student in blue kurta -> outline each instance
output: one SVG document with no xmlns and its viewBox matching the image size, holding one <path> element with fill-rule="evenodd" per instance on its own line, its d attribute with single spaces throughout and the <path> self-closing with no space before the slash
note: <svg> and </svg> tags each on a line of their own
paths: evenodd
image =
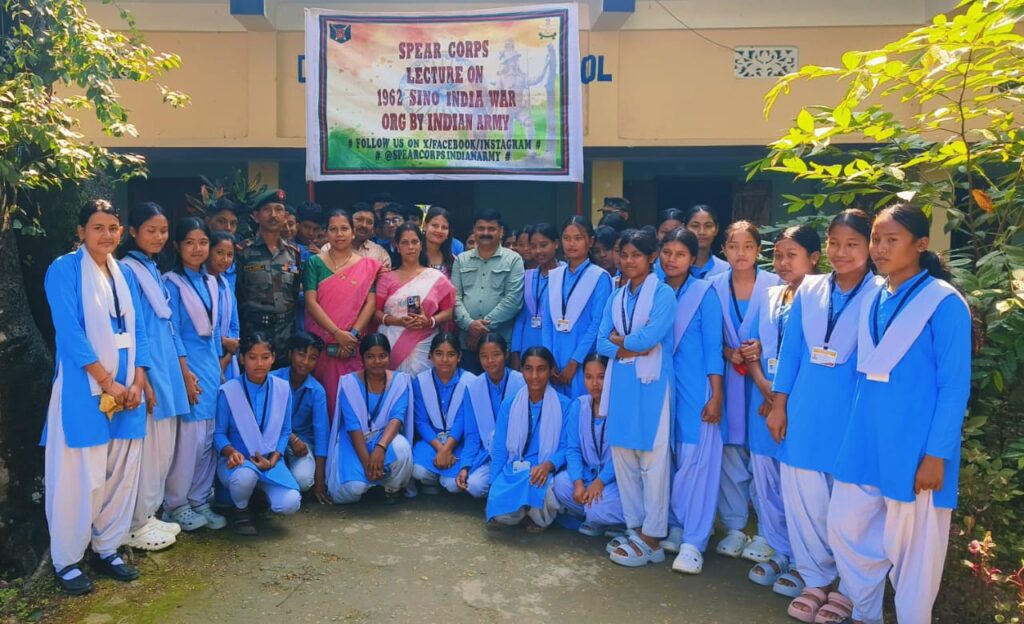
<svg viewBox="0 0 1024 624">
<path fill-rule="evenodd" d="M 515 320 L 511 341 L 512 355 L 511 364 L 514 369 L 520 369 L 522 353 L 529 347 L 543 344 L 543 329 L 544 317 L 547 312 L 547 306 L 551 272 L 564 265 L 557 258 L 559 235 L 553 226 L 547 223 L 541 223 L 532 227 L 529 237 L 530 256 L 535 263 L 535 267 L 527 270 L 524 277 L 524 304 Z"/>
<path fill-rule="evenodd" d="M 593 537 L 602 536 L 612 527 L 624 524 L 622 507 L 616 483 L 611 448 L 607 441 L 607 418 L 599 416 L 599 407 L 608 361 L 605 356 L 592 353 L 585 357 L 582 368 L 587 394 L 571 401 L 566 420 L 566 469 L 556 475 L 553 488 L 556 497 L 564 512 L 579 520 L 578 532 Z"/>
<path fill-rule="evenodd" d="M 764 290 L 779 283 L 778 276 L 757 267 L 761 246 L 761 237 L 757 227 L 748 221 L 736 221 L 726 229 L 725 253 L 730 265 L 729 270 L 714 276 L 710 279 L 722 307 L 724 318 L 724 336 L 723 353 L 726 359 L 724 382 L 724 418 L 725 446 L 723 453 L 719 505 L 719 516 L 728 533 L 716 546 L 716 553 L 730 557 L 740 557 L 752 543 L 744 531 L 748 522 L 752 479 L 747 436 L 747 406 L 750 395 L 755 391 L 740 348 L 749 338 L 755 319 L 748 311 L 752 301 L 756 301 Z M 767 550 L 764 543 L 753 545 L 759 550 Z"/>
<path fill-rule="evenodd" d="M 207 273 L 216 279 L 218 286 L 219 306 L 218 321 L 222 351 L 221 362 L 224 379 L 229 380 L 237 376 L 240 372 L 238 361 L 238 352 L 240 332 L 237 301 L 234 288 L 226 278 L 226 273 L 234 264 L 235 240 L 229 232 L 212 232 L 210 238 L 210 254 L 205 266 Z"/>
<path fill-rule="evenodd" d="M 793 298 L 805 277 L 815 272 L 821 255 L 821 240 L 815 229 L 807 225 L 797 225 L 784 229 L 776 239 L 773 254 L 774 270 L 784 283 L 762 291 L 748 313 L 755 317 L 747 342 L 740 348 L 755 387 L 750 394 L 747 406 L 748 436 L 755 493 L 754 502 L 758 517 L 758 533 L 743 553 L 743 558 L 757 562 L 748 573 L 748 578 L 756 584 L 772 587 L 780 575 L 787 572 L 792 558 L 792 550 L 786 523 L 779 465 L 780 446 L 767 429 L 766 417 L 771 407 L 771 384 L 778 367 L 781 346 L 788 324 Z"/>
<path fill-rule="evenodd" d="M 551 349 L 557 368 L 552 380 L 556 390 L 572 399 L 587 394 L 583 379 L 582 363 L 584 358 L 594 350 L 602 312 L 612 290 L 611 279 L 607 272 L 590 261 L 590 252 L 594 242 L 594 231 L 589 221 L 580 216 L 572 216 L 562 227 L 561 239 L 562 251 L 566 264 L 551 270 L 542 323 L 542 344 Z"/>
<path fill-rule="evenodd" d="M 708 205 L 693 205 L 686 215 L 685 222 L 685 228 L 694 233 L 698 241 L 698 252 L 691 273 L 694 277 L 701 279 L 708 279 L 717 274 L 726 272 L 729 268 L 729 263 L 713 254 L 715 241 L 719 232 L 719 225 L 713 209 Z"/>
<path fill-rule="evenodd" d="M 661 245 L 669 234 L 677 229 L 685 227 L 686 213 L 676 208 L 670 208 L 658 213 L 657 224 L 656 228 L 659 245 Z M 659 279 L 665 280 L 666 275 L 661 264 L 660 256 L 655 262 L 653 270 Z"/>
<path fill-rule="evenodd" d="M 290 366 L 273 371 L 271 374 L 288 381 L 292 396 L 291 434 L 285 456 L 285 460 L 301 491 L 305 492 L 313 486 L 315 480 L 317 447 L 315 441 L 327 437 L 329 429 L 326 395 L 324 388 L 311 374 L 324 348 L 323 342 L 317 337 L 303 331 L 290 336 L 288 344 Z M 325 496 L 325 492 L 318 492 L 316 497 Z"/>
<path fill-rule="evenodd" d="M 673 325 L 675 306 L 675 294 L 650 271 L 658 250 L 655 235 L 647 230 L 626 230 L 620 241 L 619 262 L 625 282 L 611 297 L 605 307 L 597 343 L 597 352 L 611 359 L 598 414 L 607 416 L 608 442 L 613 448 L 614 466 L 627 528 L 631 530 L 628 536 L 614 539 L 607 547 L 611 560 L 621 565 L 635 567 L 663 561 L 665 556 L 659 541 L 667 536 L 671 457 L 670 449 Z"/>
<path fill-rule="evenodd" d="M 178 259 L 175 269 L 163 275 L 169 293 L 176 340 L 181 342 L 178 351 L 187 354 L 179 360 L 192 410 L 179 418 L 175 453 L 165 485 L 164 502 L 164 520 L 170 520 L 180 525 L 183 530 L 190 531 L 205 527 L 219 529 L 227 525 L 226 519 L 212 510 L 208 501 L 216 471 L 216 458 L 213 440 L 218 389 L 222 382 L 218 287 L 215 279 L 206 272 L 204 266 L 209 256 L 209 232 L 201 220 L 190 216 L 178 222 L 175 228 L 174 238 Z"/>
<path fill-rule="evenodd" d="M 853 621 L 882 622 L 882 603 L 887 573 L 894 586 L 897 618 L 903 624 L 930 623 L 933 603 L 938 594 L 950 531 L 951 511 L 956 507 L 962 424 L 971 388 L 971 313 L 960 293 L 949 284 L 950 274 L 936 254 L 928 250 L 930 224 L 922 210 L 900 203 L 882 211 L 876 218 L 871 233 L 871 256 L 880 273 L 887 276 L 877 294 L 863 301 L 858 333 L 857 374 L 849 425 L 835 461 L 835 482 L 828 518 L 829 541 L 835 554 L 838 571 L 853 605 Z"/>
<path fill-rule="evenodd" d="M 673 563 L 673 571 L 697 575 L 703 569 L 703 555 L 713 530 L 719 488 L 724 437 L 721 425 L 724 397 L 722 343 L 723 320 L 721 306 L 708 281 L 696 278 L 690 272 L 699 249 L 696 236 L 688 230 L 678 229 L 666 235 L 661 244 L 660 259 L 666 275 L 665 282 L 673 291 L 677 302 L 673 329 L 674 413 L 672 442 L 674 455 L 669 526 L 669 536 L 660 543 L 665 550 L 678 553 Z"/>
<path fill-rule="evenodd" d="M 218 455 L 217 474 L 220 481 L 229 491 L 234 507 L 231 527 L 236 534 L 252 536 L 257 533 L 250 509 L 251 498 L 257 486 L 266 494 L 271 510 L 276 513 L 293 514 L 299 509 L 301 501 L 299 489 L 283 458 L 291 435 L 292 397 L 288 382 L 283 378 L 269 374 L 275 358 L 271 341 L 266 335 L 257 333 L 243 338 L 240 348 L 245 373 L 221 386 L 218 394 L 215 439 Z"/>
<path fill-rule="evenodd" d="M 822 611 L 838 619 L 849 616 L 849 600 L 833 587 L 839 575 L 827 536 L 827 512 L 832 490 L 834 463 L 848 423 L 856 375 L 857 330 L 863 300 L 876 295 L 878 287 L 869 268 L 870 217 L 860 209 L 846 209 L 833 219 L 827 231 L 827 256 L 835 271 L 826 276 L 807 276 L 795 295 L 782 344 L 767 423 L 773 438 L 782 444 L 779 455 L 786 523 L 794 558 L 789 571 L 778 576 L 772 590 L 793 599 L 788 610 L 796 618 L 813 619 Z M 822 396 L 837 409 L 822 410 Z"/>
<path fill-rule="evenodd" d="M 327 448 L 326 462 L 318 454 L 317 489 L 323 481 L 332 502 L 344 504 L 358 502 L 371 487 L 383 486 L 387 502 L 396 503 L 412 474 L 412 450 L 409 441 L 414 435 L 414 418 L 411 379 L 407 374 L 388 370 L 391 346 L 384 334 L 367 334 L 360 340 L 359 349 L 364 369 L 341 377 L 335 413 L 328 438 L 317 442 L 317 449 Z M 322 478 L 320 465 L 325 465 Z"/>
<path fill-rule="evenodd" d="M 143 295 L 138 312 L 144 321 L 149 342 L 152 365 L 147 372 L 146 400 L 147 408 L 146 436 L 143 443 L 138 492 L 128 545 L 133 548 L 151 551 L 161 550 L 173 544 L 181 528 L 174 523 L 166 523 L 156 518 L 155 514 L 163 500 L 165 483 L 174 453 L 177 431 L 177 416 L 190 412 L 184 380 L 178 360 L 179 356 L 169 302 L 169 294 L 158 269 L 156 259 L 168 240 L 168 221 L 164 210 L 156 203 L 146 202 L 134 206 L 130 212 L 128 234 L 118 251 L 123 266 L 132 271 Z"/>
<path fill-rule="evenodd" d="M 508 367 L 508 346 L 502 334 L 492 332 L 487 334 L 478 342 L 477 353 L 483 372 L 468 382 L 465 421 L 465 442 L 460 470 L 456 478 L 457 487 L 477 499 L 487 495 L 491 480 L 490 474 L 495 422 L 502 403 L 507 396 L 514 396 L 525 383 L 522 374 Z"/>
<path fill-rule="evenodd" d="M 525 385 L 514 395 L 505 397 L 495 424 L 492 454 L 491 484 L 488 496 L 486 514 L 489 525 L 513 526 L 523 523 L 528 532 L 539 533 L 553 522 L 560 508 L 552 487 L 555 473 L 565 466 L 566 440 L 565 416 L 569 407 L 569 400 L 554 390 L 550 383 L 554 362 L 552 355 L 544 346 L 533 346 L 523 353 L 522 370 Z"/>
<path fill-rule="evenodd" d="M 419 437 L 413 448 L 413 478 L 417 480 L 425 494 L 438 494 L 438 483 L 451 493 L 459 492 L 456 482 L 464 452 L 466 412 L 468 404 L 467 385 L 475 376 L 458 368 L 461 357 L 458 335 L 450 332 L 441 332 L 432 339 L 429 350 L 430 368 L 419 373 L 414 381 L 415 421 Z"/>
<path fill-rule="evenodd" d="M 115 208 L 106 200 L 90 200 L 80 209 L 77 232 L 82 244 L 77 251 L 57 258 L 46 271 L 45 290 L 56 332 L 56 369 L 43 438 L 45 449 L 45 510 L 51 538 L 50 550 L 57 581 L 65 592 L 76 596 L 92 591 L 93 585 L 80 566 L 89 545 L 97 556 L 92 569 L 121 581 L 133 581 L 140 573 L 118 556 L 118 548 L 126 541 L 132 520 L 146 421 L 144 394 L 151 361 L 140 292 L 133 272 L 121 266 L 112 256 L 123 232 Z"/>
</svg>

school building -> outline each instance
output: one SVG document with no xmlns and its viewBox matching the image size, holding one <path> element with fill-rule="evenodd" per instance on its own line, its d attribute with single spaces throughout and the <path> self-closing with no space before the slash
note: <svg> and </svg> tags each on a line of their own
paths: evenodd
<svg viewBox="0 0 1024 624">
<path fill-rule="evenodd" d="M 778 77 L 805 64 L 838 65 L 844 50 L 876 48 L 955 6 L 955 0 L 861 0 L 857 2 L 822 2 L 818 0 L 734 0 L 730 2 L 687 0 L 579 0 L 585 170 L 585 183 L 395 181 L 318 183 L 312 191 L 323 205 L 343 207 L 385 190 L 402 202 L 438 204 L 451 209 L 462 233 L 474 208 L 489 206 L 500 208 L 512 223 L 562 220 L 581 206 L 583 212 L 598 211 L 605 196 L 626 196 L 632 201 L 638 223 L 652 222 L 657 210 L 706 202 L 716 208 L 723 223 L 747 217 L 763 224 L 786 213 L 780 196 L 796 189 L 781 175 L 746 181 L 743 165 L 764 154 L 764 145 L 782 135 L 802 103 L 835 102 L 839 90 L 825 81 L 799 86 L 791 96 L 781 98 L 771 117 L 764 119 L 762 97 Z M 306 197 L 303 9 L 307 7 L 353 11 L 394 11 L 461 10 L 540 4 L 537 0 L 503 0 L 499 2 L 435 2 L 424 0 L 386 0 L 305 2 L 298 0 L 122 0 L 117 4 L 132 12 L 151 47 L 180 54 L 184 66 L 160 81 L 191 96 L 192 106 L 179 111 L 162 104 L 155 85 L 123 85 L 123 94 L 140 137 L 111 139 L 86 122 L 86 133 L 101 143 L 142 153 L 149 159 L 150 175 L 122 191 L 124 201 L 153 199 L 175 210 L 184 209 L 184 193 L 198 190 L 199 177 L 224 178 L 235 168 L 285 189 L 296 204 Z M 106 26 L 121 28 L 116 6 L 88 1 L 89 13 Z"/>
</svg>

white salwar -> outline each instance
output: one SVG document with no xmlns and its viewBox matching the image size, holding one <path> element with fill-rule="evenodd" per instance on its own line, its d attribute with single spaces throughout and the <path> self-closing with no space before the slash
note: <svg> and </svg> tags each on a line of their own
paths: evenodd
<svg viewBox="0 0 1024 624">
<path fill-rule="evenodd" d="M 808 587 L 827 587 L 838 577 L 834 556 L 828 541 L 828 511 L 833 485 L 832 477 L 826 473 L 796 468 L 782 462 L 780 469 L 787 529 L 793 553 L 793 564 Z"/>
<path fill-rule="evenodd" d="M 667 536 L 671 478 L 671 453 L 669 441 L 670 401 L 670 389 L 665 396 L 652 450 L 640 451 L 612 445 L 612 453 L 616 477 L 625 521 L 628 528 L 639 529 L 648 537 L 663 538 Z"/>
<path fill-rule="evenodd" d="M 130 531 L 135 532 L 143 527 L 155 513 L 163 501 L 166 481 L 174 455 L 177 432 L 178 418 L 156 419 L 151 412 L 147 416 L 145 439 L 141 440 L 141 463 L 138 487 L 138 494 Z"/>
</svg>

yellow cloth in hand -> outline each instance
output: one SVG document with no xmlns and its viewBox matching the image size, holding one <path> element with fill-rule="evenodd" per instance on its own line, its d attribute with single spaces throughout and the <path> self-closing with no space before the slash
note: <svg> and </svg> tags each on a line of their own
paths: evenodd
<svg viewBox="0 0 1024 624">
<path fill-rule="evenodd" d="M 99 409 L 107 415 L 108 419 L 112 419 L 115 413 L 123 410 L 123 407 L 119 404 L 113 396 L 107 393 L 101 393 Z"/>
</svg>

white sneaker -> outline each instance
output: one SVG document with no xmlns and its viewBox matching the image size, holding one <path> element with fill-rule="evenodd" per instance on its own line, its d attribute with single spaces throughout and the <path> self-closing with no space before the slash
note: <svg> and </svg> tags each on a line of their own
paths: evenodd
<svg viewBox="0 0 1024 624">
<path fill-rule="evenodd" d="M 224 528 L 227 524 L 227 519 L 223 516 L 213 511 L 208 503 L 192 509 L 195 513 L 205 518 L 207 528 L 214 530 L 218 530 Z"/>
<path fill-rule="evenodd" d="M 751 541 L 749 537 L 741 531 L 737 530 L 729 530 L 727 534 L 718 544 L 716 548 L 716 552 L 721 555 L 734 558 L 738 558 Z"/>
<path fill-rule="evenodd" d="M 168 548 L 176 542 L 175 536 L 171 534 L 152 527 L 147 523 L 138 531 L 129 534 L 126 544 L 131 548 L 141 550 L 153 552 L 162 550 Z"/>
<path fill-rule="evenodd" d="M 148 526 L 175 536 L 179 535 L 181 531 L 181 527 L 177 523 L 171 522 L 166 522 L 157 518 L 155 515 L 148 520 L 147 525 Z"/>
<path fill-rule="evenodd" d="M 680 527 L 670 527 L 668 535 L 666 538 L 660 541 L 660 546 L 665 550 L 672 553 L 676 553 L 680 552 L 680 546 L 683 540 L 683 529 Z"/>
<path fill-rule="evenodd" d="M 178 524 L 185 532 L 197 530 L 207 525 L 208 521 L 204 516 L 193 510 L 190 506 L 186 504 L 172 511 L 170 515 L 174 522 Z"/>
</svg>

